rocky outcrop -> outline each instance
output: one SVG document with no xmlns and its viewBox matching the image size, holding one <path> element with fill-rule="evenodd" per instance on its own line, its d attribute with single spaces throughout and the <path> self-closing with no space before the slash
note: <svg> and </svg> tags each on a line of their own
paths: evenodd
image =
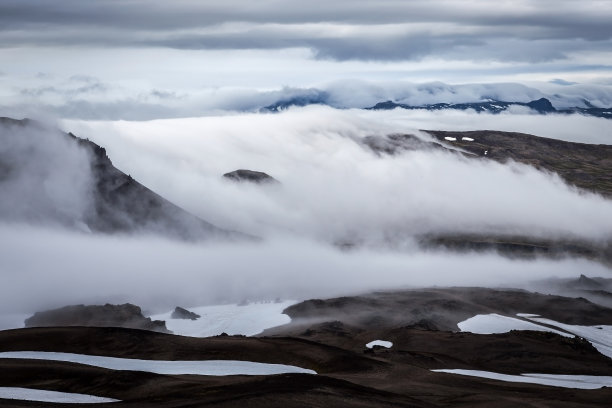
<svg viewBox="0 0 612 408">
<path fill-rule="evenodd" d="M 172 311 L 171 318 L 174 319 L 183 319 L 196 320 L 201 317 L 200 315 L 183 308 L 177 306 L 173 312 Z"/>
<path fill-rule="evenodd" d="M 164 321 L 159 320 L 153 321 L 149 318 L 145 318 L 142 313 L 141 308 L 132 304 L 127 303 L 119 305 L 106 304 L 102 306 L 98 305 L 73 305 L 51 310 L 36 313 L 25 321 L 25 327 L 51 327 L 74 326 L 107 327 L 119 327 L 141 329 L 169 333 Z"/>
<path fill-rule="evenodd" d="M 377 292 L 365 295 L 324 299 L 311 299 L 288 307 L 282 312 L 291 317 L 292 322 L 284 327 L 298 326 L 304 322 L 310 325 L 324 322 L 337 321 L 355 328 L 366 330 L 387 330 L 397 327 L 407 327 L 415 329 L 457 331 L 457 323 L 478 314 L 496 313 L 511 316 L 527 311 L 569 324 L 591 325 L 612 323 L 611 309 L 590 302 L 583 298 L 573 298 L 535 293 L 514 289 L 499 290 L 483 288 L 431 288 L 426 289 L 385 292 Z"/>
<path fill-rule="evenodd" d="M 129 232 L 138 231 L 159 233 L 188 240 L 203 240 L 211 238 L 231 238 L 242 237 L 240 234 L 221 229 L 187 212 L 141 184 L 130 176 L 115 168 L 106 153 L 105 149 L 90 141 L 81 139 L 69 133 L 73 139 L 89 152 L 91 159 L 91 165 L 95 182 L 93 191 L 95 210 L 87 225 L 93 230 L 98 230 L 104 232 Z"/>
<path fill-rule="evenodd" d="M 265 183 L 280 183 L 276 179 L 269 175 L 263 172 L 256 171 L 244 169 L 239 169 L 225 174 L 222 176 L 233 181 L 240 182 Z"/>
</svg>

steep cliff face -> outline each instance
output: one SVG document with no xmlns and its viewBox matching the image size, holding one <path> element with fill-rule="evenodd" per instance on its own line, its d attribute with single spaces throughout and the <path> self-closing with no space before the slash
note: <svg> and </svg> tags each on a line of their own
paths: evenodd
<svg viewBox="0 0 612 408">
<path fill-rule="evenodd" d="M 71 133 L 67 134 L 27 119 L 21 120 L 0 118 L 0 190 L 5 198 L 4 205 L 0 209 L 0 216 L 10 221 L 22 221 L 47 224 L 57 224 L 105 233 L 156 233 L 171 237 L 192 240 L 245 238 L 241 234 L 223 230 L 191 214 L 152 191 L 128 175 L 114 167 L 104 148 L 88 140 L 80 139 Z"/>
</svg>

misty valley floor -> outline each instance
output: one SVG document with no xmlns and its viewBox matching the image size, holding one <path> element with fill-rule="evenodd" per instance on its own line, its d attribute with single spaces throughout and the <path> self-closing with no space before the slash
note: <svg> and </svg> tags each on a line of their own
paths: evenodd
<svg viewBox="0 0 612 408">
<path fill-rule="evenodd" d="M 592 384 L 584 389 L 517 382 L 500 381 L 499 377 L 535 373 L 549 379 L 564 375 L 602 384 L 612 378 L 612 359 L 602 354 L 588 341 L 563 331 L 492 330 L 490 335 L 456 331 L 458 326 L 471 325 L 482 332 L 486 329 L 482 318 L 475 322 L 472 316 L 498 312 L 511 320 L 546 323 L 533 315 L 542 314 L 568 329 L 577 325 L 607 328 L 612 324 L 612 309 L 578 298 L 548 295 L 518 290 L 497 290 L 481 288 L 434 288 L 391 292 L 378 292 L 349 297 L 306 301 L 289 306 L 283 311 L 291 317 L 291 322 L 268 330 L 256 337 L 222 335 L 200 338 L 115 327 L 37 327 L 0 331 L 0 387 L 18 387 L 89 395 L 119 401 L 105 403 L 120 407 L 190 407 L 195 406 L 248 407 L 445 407 L 450 406 L 483 407 L 494 405 L 500 407 L 604 407 L 612 397 L 612 388 Z M 271 375 L 211 375 L 163 374 L 119 368 L 116 358 L 112 369 L 95 366 L 95 357 L 84 365 L 75 362 L 25 358 L 29 355 L 10 353 L 19 351 L 69 353 L 132 359 L 190 361 L 195 364 L 202 360 L 236 360 L 292 366 L 307 370 L 312 374 L 290 373 Z M 62 406 L 55 403 L 0 399 L 0 405 L 8 407 Z M 483 378 L 446 372 L 440 370 L 475 370 L 492 373 L 494 378 Z M 367 343 L 380 338 L 384 346 L 365 347 Z M 607 341 L 604 330 L 600 341 Z"/>
</svg>

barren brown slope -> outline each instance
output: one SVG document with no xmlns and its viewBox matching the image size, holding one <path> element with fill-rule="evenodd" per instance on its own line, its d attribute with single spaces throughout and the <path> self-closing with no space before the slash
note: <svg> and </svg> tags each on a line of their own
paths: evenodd
<svg viewBox="0 0 612 408">
<path fill-rule="evenodd" d="M 506 315 L 514 315 L 518 313 L 530 313 L 539 314 L 551 319 L 569 324 L 593 325 L 600 324 L 612 324 L 612 309 L 591 302 L 583 298 L 574 298 L 536 293 L 516 289 L 457 288 L 434 288 L 379 292 L 370 293 L 358 296 L 351 296 L 327 299 L 311 299 L 289 307 L 283 311 L 292 318 L 291 324 L 277 328 L 282 331 L 291 325 L 309 324 L 336 321 L 364 330 L 381 329 L 391 329 L 400 327 L 413 326 L 421 328 L 454 331 L 458 330 L 457 323 L 477 314 L 499 313 Z M 271 330 L 263 333 L 271 333 L 276 331 Z"/>
<path fill-rule="evenodd" d="M 607 197 L 612 197 L 612 145 L 575 143 L 520 133 L 489 130 L 469 131 L 441 131 L 425 130 L 430 134 L 442 142 L 459 147 L 478 156 L 501 162 L 512 160 L 533 166 L 538 169 L 557 173 L 567 182 L 580 188 L 601 194 Z M 457 141 L 447 141 L 444 137 L 454 137 Z M 462 140 L 463 136 L 473 139 L 473 141 Z"/>
<path fill-rule="evenodd" d="M 407 329 L 399 329 L 388 333 L 397 342 L 391 350 L 363 354 L 362 350 L 350 350 L 298 339 L 280 338 L 251 339 L 237 336 L 222 336 L 211 339 L 196 339 L 128 329 L 62 328 L 19 329 L 0 333 L 0 351 L 7 348 L 81 352 L 88 354 L 99 353 L 129 357 L 200 359 L 222 358 L 243 359 L 303 365 L 316 360 L 327 368 L 317 375 L 289 374 L 270 376 L 227 376 L 221 377 L 153 374 L 133 371 L 116 371 L 63 362 L 16 359 L 0 359 L 0 386 L 28 387 L 90 394 L 123 400 L 113 405 L 119 407 L 190 407 L 203 406 L 226 407 L 446 407 L 450 406 L 483 407 L 492 406 L 507 407 L 520 406 L 597 407 L 612 397 L 612 389 L 587 391 L 498 381 L 431 372 L 430 368 L 458 368 L 487 369 L 517 374 L 536 366 L 539 372 L 563 372 L 563 366 L 574 373 L 607 375 L 611 374 L 610 361 L 579 342 L 574 343 L 555 335 L 525 332 L 491 336 Z M 0 406 L 45 406 L 45 404 L 0 400 Z M 380 334 L 373 331 L 370 336 Z"/>
</svg>

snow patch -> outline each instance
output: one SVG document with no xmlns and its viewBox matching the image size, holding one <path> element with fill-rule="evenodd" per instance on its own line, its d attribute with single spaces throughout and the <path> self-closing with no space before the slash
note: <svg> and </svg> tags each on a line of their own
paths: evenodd
<svg viewBox="0 0 612 408">
<path fill-rule="evenodd" d="M 450 141 L 455 141 L 458 140 L 454 137 L 444 137 L 445 140 Z"/>
<path fill-rule="evenodd" d="M 367 349 L 368 348 L 372 348 L 375 346 L 381 346 L 387 348 L 391 348 L 393 345 L 393 343 L 389 341 L 379 340 L 375 340 L 366 344 Z"/>
<path fill-rule="evenodd" d="M 474 139 L 469 137 L 462 137 L 462 141 L 474 141 Z"/>
<path fill-rule="evenodd" d="M 80 404 L 97 403 L 102 403 L 119 402 L 119 400 L 83 394 L 43 390 L 27 388 L 13 387 L 0 387 L 0 399 L 6 399 L 32 401 L 40 402 L 61 403 L 76 403 Z"/>
<path fill-rule="evenodd" d="M 289 373 L 296 373 L 317 374 L 312 370 L 288 365 L 263 363 L 247 361 L 229 360 L 172 361 L 164 360 L 144 360 L 66 353 L 29 351 L 0 353 L 0 358 L 27 359 L 47 360 L 77 363 L 114 370 L 140 371 L 168 375 L 182 375 L 186 374 L 195 375 L 221 376 L 236 375 L 271 375 Z"/>
<path fill-rule="evenodd" d="M 528 383 L 535 384 L 568 388 L 585 389 L 596 389 L 612 386 L 612 376 L 565 375 L 543 374 L 536 373 L 532 374 L 511 375 L 485 371 L 475 370 L 453 369 L 435 369 L 431 371 L 437 372 L 454 374 L 484 378 L 510 382 Z"/>
<path fill-rule="evenodd" d="M 296 301 L 285 301 L 281 302 L 262 302 L 239 305 L 234 304 L 206 306 L 190 308 L 188 310 L 200 315 L 199 320 L 171 319 L 172 310 L 166 313 L 150 316 L 152 320 L 165 320 L 167 328 L 177 335 L 196 337 L 208 337 L 226 333 L 230 335 L 241 335 L 252 336 L 260 333 L 266 329 L 290 323 L 291 319 L 286 315 L 282 313 L 284 309 L 296 303 Z"/>
<path fill-rule="evenodd" d="M 602 354 L 612 358 L 612 326 L 608 325 L 589 326 L 571 325 L 562 323 L 549 319 L 538 317 L 530 317 L 529 320 L 548 325 L 553 326 L 571 333 L 587 340 Z"/>
<path fill-rule="evenodd" d="M 477 315 L 464 321 L 458 323 L 457 325 L 461 331 L 470 332 L 480 334 L 486 334 L 505 333 L 514 330 L 525 330 L 546 331 L 556 333 L 566 337 L 573 337 L 572 335 L 562 331 L 557 330 L 534 323 L 519 319 L 496 314 L 489 314 L 485 315 Z"/>
<path fill-rule="evenodd" d="M 539 317 L 539 315 L 524 313 L 518 313 L 517 316 L 530 320 L 529 321 L 496 314 L 477 315 L 457 324 L 460 330 L 480 334 L 506 333 L 512 330 L 529 330 L 546 331 L 559 334 L 566 337 L 572 337 L 576 336 L 584 338 L 588 341 L 602 354 L 612 358 L 612 326 L 608 325 L 586 326 L 565 324 L 550 319 Z"/>
</svg>

